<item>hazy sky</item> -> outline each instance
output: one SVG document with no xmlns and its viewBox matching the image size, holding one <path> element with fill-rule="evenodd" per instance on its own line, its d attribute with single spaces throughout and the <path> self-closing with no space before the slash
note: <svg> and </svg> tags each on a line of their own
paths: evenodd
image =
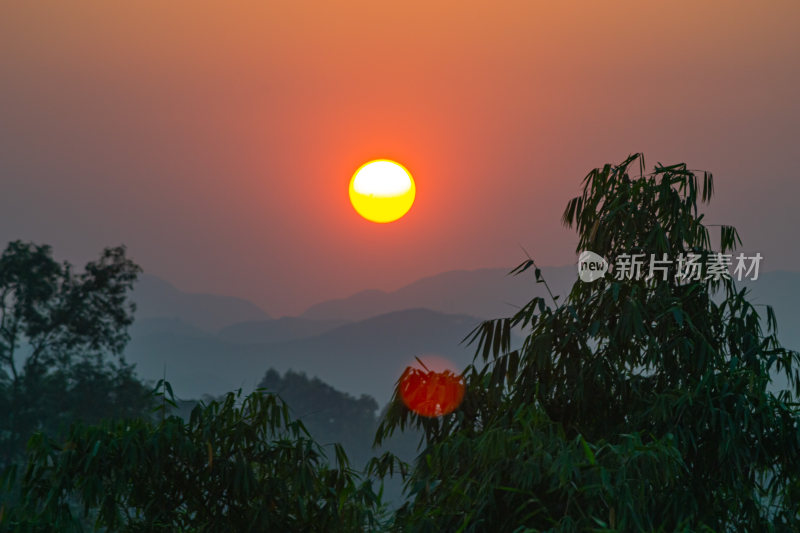
<svg viewBox="0 0 800 533">
<path fill-rule="evenodd" d="M 633 1 L 539 2 L 319 1 L 313 2 L 5 2 L 0 8 L 0 244 L 18 238 L 53 244 L 57 257 L 83 263 L 106 246 L 124 243 L 144 269 L 187 290 L 225 293 L 250 298 L 275 315 L 298 313 L 314 302 L 368 288 L 394 289 L 419 277 L 451 269 L 515 265 L 522 258 L 521 244 L 544 266 L 574 262 L 575 237 L 560 226 L 560 215 L 589 169 L 642 150 L 649 164 L 682 162 L 715 173 L 717 192 L 707 222 L 736 224 L 748 249 L 762 252 L 765 269 L 800 269 L 800 247 L 796 246 L 800 104 L 800 2 L 651 2 Z M 382 226 L 360 219 L 348 203 L 347 184 L 359 164 L 378 157 L 397 159 L 413 173 L 417 186 L 416 204 L 402 221 Z"/>
</svg>

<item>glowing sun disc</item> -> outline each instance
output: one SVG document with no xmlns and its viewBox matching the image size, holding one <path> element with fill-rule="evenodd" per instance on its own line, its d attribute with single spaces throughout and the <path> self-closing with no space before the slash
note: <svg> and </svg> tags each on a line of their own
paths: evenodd
<svg viewBox="0 0 800 533">
<path fill-rule="evenodd" d="M 414 202 L 416 191 L 415 183 L 409 171 L 399 163 L 386 159 L 380 159 L 367 162 L 357 169 L 350 181 L 349 188 L 349 195 L 352 204 L 357 213 L 366 219 L 378 223 L 385 223 L 394 221 L 405 215 L 409 210 Z"/>
</svg>

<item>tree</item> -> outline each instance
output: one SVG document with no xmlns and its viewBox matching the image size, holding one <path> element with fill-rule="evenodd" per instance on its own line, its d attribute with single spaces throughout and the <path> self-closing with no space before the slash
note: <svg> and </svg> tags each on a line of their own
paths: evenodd
<svg viewBox="0 0 800 533">
<path fill-rule="evenodd" d="M 287 371 L 282 378 L 276 370 L 270 369 L 261 381 L 259 387 L 276 393 L 285 401 L 294 416 L 301 420 L 312 436 L 319 442 L 341 444 L 354 464 L 363 467 L 372 456 L 370 445 L 376 429 L 378 404 L 371 396 L 361 395 L 360 399 L 337 390 L 317 378 L 310 379 L 303 373 Z"/>
<path fill-rule="evenodd" d="M 127 328 L 132 322 L 133 304 L 127 301 L 127 295 L 141 270 L 125 256 L 124 247 L 106 249 L 98 260 L 89 262 L 82 273 L 75 273 L 71 264 L 55 262 L 50 247 L 15 241 L 10 243 L 0 257 L 0 467 L 18 457 L 28 437 L 36 430 L 54 432 L 65 429 L 75 417 L 91 422 L 107 416 L 139 413 L 146 407 L 147 392 L 134 376 L 132 367 L 120 356 L 128 339 Z"/>
<path fill-rule="evenodd" d="M 385 440 L 380 449 L 371 446 L 379 420 L 384 415 L 376 416 L 378 404 L 371 396 L 363 395 L 357 398 L 336 389 L 317 378 L 309 379 L 305 374 L 289 371 L 282 376 L 275 369 L 269 369 L 258 386 L 276 394 L 286 403 L 292 415 L 302 422 L 314 439 L 329 449 L 331 443 L 338 443 L 347 454 L 352 465 L 371 477 L 378 464 L 392 465 L 393 475 L 373 476 L 381 478 L 382 500 L 387 506 L 396 507 L 402 502 L 402 474 L 407 466 L 402 461 L 409 461 L 416 456 L 421 436 L 419 432 L 405 431 Z M 384 461 L 373 459 L 374 455 L 385 454 Z"/>
<path fill-rule="evenodd" d="M 452 415 L 431 419 L 413 415 L 396 396 L 379 431 L 377 441 L 410 424 L 425 429 L 427 443 L 406 486 L 413 500 L 398 513 L 397 520 L 404 530 L 516 531 L 539 530 L 704 530 L 795 531 L 800 529 L 800 446 L 798 353 L 782 348 L 775 337 L 777 319 L 769 306 L 760 315 L 731 278 L 680 279 L 673 262 L 664 278 L 618 279 L 611 275 L 590 283 L 577 281 L 564 302 L 535 297 L 512 317 L 486 321 L 467 339 L 477 345 L 476 361 L 464 372 L 467 390 L 462 406 Z M 568 202 L 562 222 L 578 231 L 577 251 L 590 250 L 610 260 L 629 253 L 673 259 L 693 252 L 707 265 L 712 254 L 711 239 L 697 204 L 709 202 L 713 191 L 712 175 L 690 171 L 684 164 L 657 167 L 645 175 L 643 157 L 637 153 L 620 164 L 594 169 L 584 179 L 582 194 Z M 742 243 L 734 227 L 720 226 L 719 254 L 729 253 Z M 785 375 L 791 389 L 773 393 L 767 387 L 775 374 Z M 511 330 L 521 328 L 528 334 L 520 348 L 511 349 Z M 530 257 L 511 273 L 533 269 L 537 282 L 545 282 Z"/>
<path fill-rule="evenodd" d="M 222 400 L 196 405 L 187 421 L 177 416 L 164 416 L 168 403 L 172 403 L 171 388 L 165 383 L 161 421 L 143 418 L 102 423 L 94 426 L 74 425 L 64 441 L 58 442 L 39 434 L 29 444 L 29 460 L 22 476 L 21 498 L 19 504 L 6 510 L 6 519 L 0 525 L 15 531 L 57 530 L 66 532 L 100 529 L 114 531 L 374 531 L 379 525 L 381 505 L 370 481 L 362 481 L 350 467 L 342 447 L 335 445 L 333 461 L 328 461 L 321 447 L 309 436 L 302 423 L 291 418 L 287 407 L 274 395 L 259 391 L 243 398 L 240 393 L 229 393 Z"/>
</svg>

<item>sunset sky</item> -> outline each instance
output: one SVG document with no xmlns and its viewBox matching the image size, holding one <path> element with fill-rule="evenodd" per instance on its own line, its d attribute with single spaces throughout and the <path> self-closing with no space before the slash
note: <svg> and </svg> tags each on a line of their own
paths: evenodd
<svg viewBox="0 0 800 533">
<path fill-rule="evenodd" d="M 314 303 L 369 288 L 390 289 L 445 270 L 517 265 L 525 247 L 542 266 L 575 263 L 575 233 L 560 226 L 561 213 L 589 169 L 643 151 L 648 164 L 681 162 L 714 172 L 717 192 L 706 222 L 737 225 L 747 249 L 763 254 L 765 270 L 800 270 L 797 149 L 800 144 L 800 2 L 652 2 L 630 1 L 544 2 L 368 2 L 9 2 L 0 7 L 0 242 L 21 239 L 54 245 L 55 256 L 82 264 L 106 247 L 123 243 L 143 269 L 188 290 L 248 297 L 274 316 L 297 313 Z M 416 181 L 416 201 L 407 216 L 391 224 L 374 224 L 359 217 L 348 202 L 348 182 L 360 164 L 375 158 L 393 158 L 407 167 Z"/>
</svg>

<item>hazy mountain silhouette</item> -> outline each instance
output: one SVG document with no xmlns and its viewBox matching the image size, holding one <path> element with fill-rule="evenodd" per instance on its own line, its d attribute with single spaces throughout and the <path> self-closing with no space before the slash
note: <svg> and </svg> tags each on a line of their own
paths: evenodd
<svg viewBox="0 0 800 533">
<path fill-rule="evenodd" d="M 318 335 L 349 322 L 344 320 L 318 320 L 293 317 L 283 317 L 278 319 L 263 321 L 254 321 L 242 322 L 222 328 L 219 332 L 220 338 L 227 341 L 246 344 L 268 343 L 281 342 Z"/>
<path fill-rule="evenodd" d="M 765 324 L 766 312 L 763 306 L 771 305 L 775 313 L 778 326 L 777 336 L 783 346 L 795 350 L 800 350 L 800 273 L 785 271 L 774 271 L 761 274 L 757 280 L 741 284 L 751 290 L 749 301 L 755 305 Z M 788 384 L 784 378 L 777 376 L 773 384 L 773 389 L 787 388 Z"/>
<path fill-rule="evenodd" d="M 183 337 L 215 338 L 214 332 L 189 324 L 178 318 L 161 318 L 137 318 L 132 326 L 131 333 L 132 337 L 140 337 L 155 334 L 160 334 Z"/>
<path fill-rule="evenodd" d="M 245 299 L 220 295 L 183 292 L 170 283 L 157 277 L 145 274 L 137 282 L 134 289 L 132 299 L 137 304 L 136 320 L 156 318 L 178 319 L 187 324 L 210 330 L 216 330 L 238 322 L 266 320 L 271 318 L 255 304 Z"/>
<path fill-rule="evenodd" d="M 291 369 L 317 377 L 336 388 L 355 395 L 370 394 L 383 404 L 389 397 L 395 380 L 416 355 L 434 353 L 450 358 L 461 368 L 471 361 L 472 351 L 458 344 L 479 321 L 479 317 L 507 316 L 535 295 L 547 296 L 543 284 L 537 284 L 532 271 L 509 277 L 506 269 L 484 269 L 471 271 L 453 271 L 425 278 L 393 292 L 364 291 L 347 298 L 316 304 L 301 316 L 271 320 L 255 305 L 244 300 L 219 296 L 186 294 L 149 275 L 136 291 L 144 312 L 138 312 L 127 356 L 145 379 L 160 379 L 167 363 L 167 376 L 181 397 L 198 397 L 204 394 L 218 394 L 241 387 L 251 389 L 271 366 L 281 372 Z M 763 272 L 758 280 L 741 284 L 752 290 L 752 302 L 772 305 L 778 318 L 780 340 L 789 348 L 800 349 L 800 272 Z M 565 295 L 576 278 L 575 266 L 541 269 L 554 293 Z"/>
<path fill-rule="evenodd" d="M 382 405 L 389 399 L 396 381 L 406 366 L 414 361 L 415 356 L 434 354 L 450 359 L 457 367 L 462 368 L 471 362 L 472 350 L 460 344 L 465 335 L 478 323 L 480 319 L 464 315 L 448 315 L 425 309 L 412 309 L 379 316 L 362 321 L 345 324 L 315 336 L 271 343 L 234 342 L 217 334 L 205 331 L 175 321 L 149 319 L 133 325 L 132 339 L 125 353 L 128 361 L 136 364 L 139 375 L 146 379 L 155 380 L 162 377 L 166 364 L 166 375 L 179 397 L 196 398 L 206 394 L 218 395 L 237 388 L 252 389 L 270 367 L 284 373 L 288 369 L 304 372 L 311 377 L 318 377 L 335 388 L 355 395 L 370 394 Z"/>
<path fill-rule="evenodd" d="M 461 313 L 484 318 L 492 318 L 510 315 L 534 296 L 548 296 L 544 285 L 535 281 L 533 268 L 517 276 L 507 275 L 510 269 L 493 268 L 489 269 L 451 271 L 424 278 L 391 292 L 372 290 L 363 291 L 346 298 L 325 301 L 312 306 L 300 315 L 306 318 L 360 320 L 365 318 L 403 309 L 422 307 L 446 313 Z M 571 265 L 559 267 L 542 267 L 542 275 L 554 293 L 565 295 L 577 278 L 576 266 Z"/>
<path fill-rule="evenodd" d="M 773 271 L 761 274 L 758 280 L 748 282 L 744 285 L 751 290 L 752 297 L 751 302 L 756 305 L 760 314 L 764 315 L 762 305 L 771 305 L 775 311 L 778 324 L 778 336 L 789 346 L 795 349 L 800 349 L 800 297 L 800 273 L 787 271 Z"/>
<path fill-rule="evenodd" d="M 373 290 L 363 291 L 346 298 L 330 300 L 316 304 L 301 314 L 302 318 L 329 319 L 334 318 L 356 320 L 401 309 L 422 307 L 446 313 L 461 313 L 484 318 L 491 318 L 511 315 L 520 306 L 535 296 L 549 297 L 543 284 L 536 283 L 532 268 L 518 276 L 508 276 L 508 269 L 481 269 L 466 271 L 451 271 L 424 278 L 392 292 Z M 758 280 L 741 282 L 741 286 L 751 289 L 754 303 L 772 305 L 776 313 L 779 326 L 779 337 L 789 347 L 800 349 L 800 273 L 788 271 L 761 272 Z M 553 292 L 563 298 L 577 279 L 576 265 L 558 267 L 542 267 L 542 274 Z"/>
<path fill-rule="evenodd" d="M 314 374 L 333 386 L 346 391 L 356 391 L 368 394 L 382 402 L 391 396 L 394 384 L 406 366 L 413 363 L 415 356 L 432 354 L 446 357 L 461 369 L 471 362 L 472 351 L 459 343 L 481 320 L 465 315 L 448 315 L 425 309 L 412 309 L 389 313 L 337 328 L 319 336 L 285 343 L 279 346 L 277 353 L 281 354 L 293 368 L 304 369 L 314 367 Z"/>
</svg>

